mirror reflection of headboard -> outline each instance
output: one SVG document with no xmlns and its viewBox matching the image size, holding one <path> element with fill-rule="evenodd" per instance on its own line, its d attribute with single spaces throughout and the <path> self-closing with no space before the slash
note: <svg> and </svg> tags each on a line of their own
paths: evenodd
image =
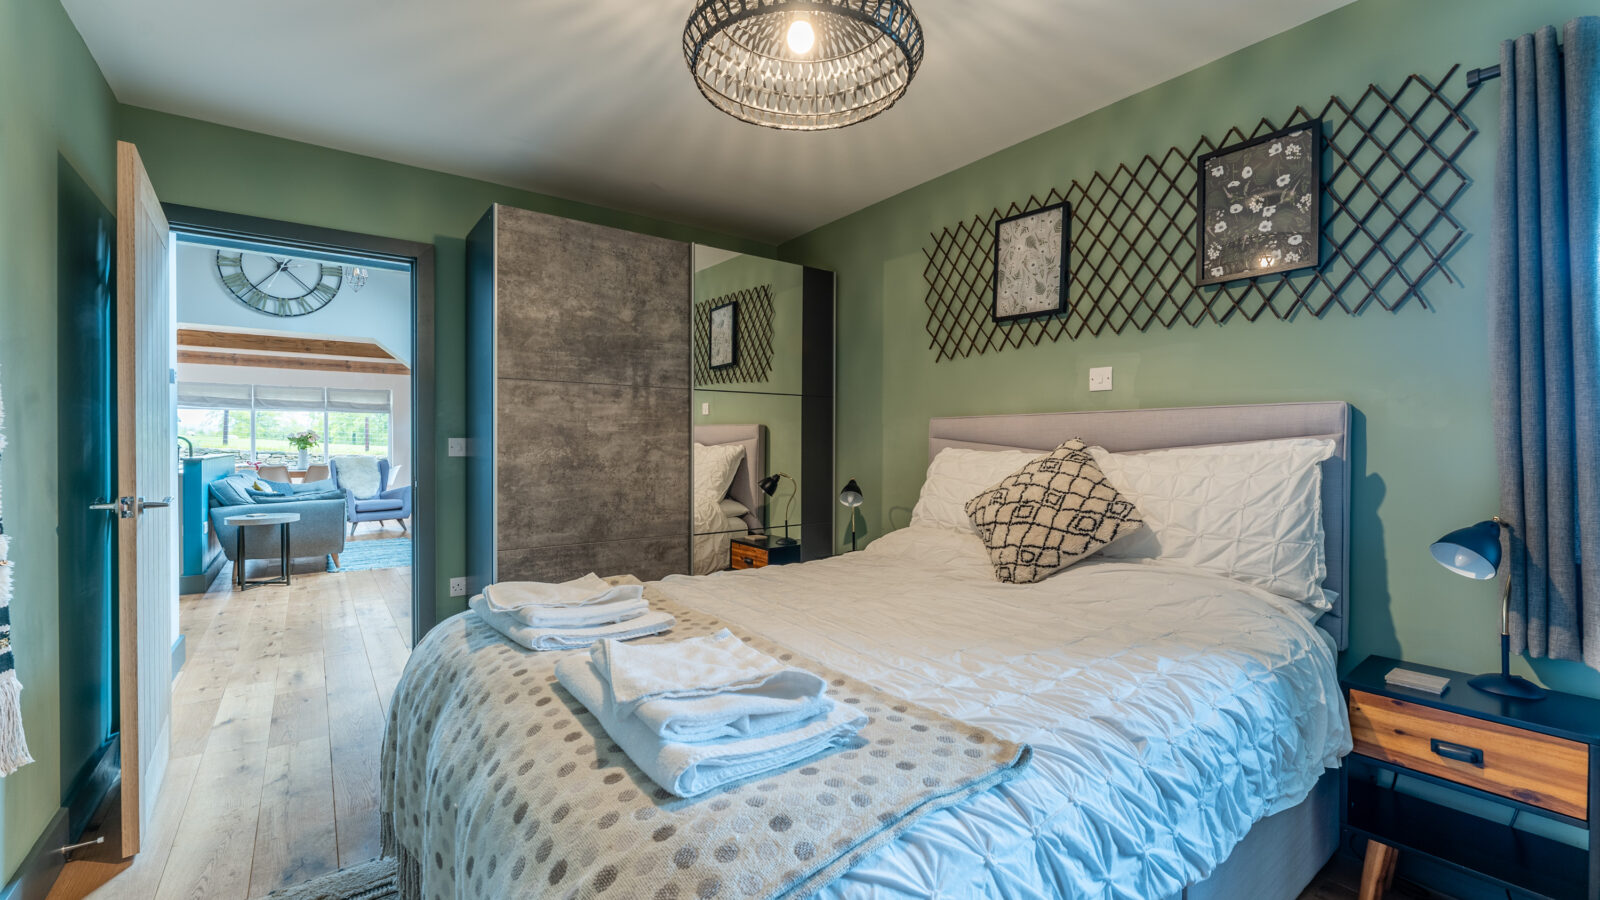
<svg viewBox="0 0 1600 900">
<path fill-rule="evenodd" d="M 759 489 L 759 482 L 766 477 L 766 427 L 761 424 L 710 424 L 694 426 L 694 442 L 704 445 L 740 444 L 745 448 L 744 456 L 734 476 L 728 495 L 751 510 L 742 518 L 754 532 L 764 528 L 763 514 L 767 496 Z"/>
</svg>

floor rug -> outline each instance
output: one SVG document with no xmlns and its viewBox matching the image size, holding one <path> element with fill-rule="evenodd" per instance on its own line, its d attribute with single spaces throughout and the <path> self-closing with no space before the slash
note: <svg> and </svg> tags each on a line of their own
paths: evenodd
<svg viewBox="0 0 1600 900">
<path fill-rule="evenodd" d="M 347 542 L 340 556 L 339 564 L 335 565 L 331 556 L 327 559 L 327 572 L 335 572 L 404 567 L 412 565 L 412 541 L 408 538 L 369 540 Z"/>
<path fill-rule="evenodd" d="M 375 859 L 285 888 L 273 892 L 267 896 L 267 900 L 398 900 L 396 862 L 393 858 Z"/>
</svg>

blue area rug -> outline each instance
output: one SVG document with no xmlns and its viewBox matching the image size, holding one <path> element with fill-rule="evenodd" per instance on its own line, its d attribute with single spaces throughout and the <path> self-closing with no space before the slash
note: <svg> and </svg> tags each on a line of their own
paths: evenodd
<svg viewBox="0 0 1600 900">
<path fill-rule="evenodd" d="M 327 560 L 327 571 L 332 572 L 407 567 L 412 564 L 412 542 L 409 538 L 353 541 L 346 543 L 340 555 L 340 564 L 336 566 L 331 556 Z"/>
</svg>

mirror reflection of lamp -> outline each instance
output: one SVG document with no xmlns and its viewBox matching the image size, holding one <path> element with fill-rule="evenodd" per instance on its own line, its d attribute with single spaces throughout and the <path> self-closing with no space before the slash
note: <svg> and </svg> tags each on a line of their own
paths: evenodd
<svg viewBox="0 0 1600 900">
<path fill-rule="evenodd" d="M 796 479 L 786 473 L 779 472 L 769 475 L 758 482 L 758 486 L 763 493 L 770 497 L 774 495 L 782 480 L 786 478 L 791 482 L 791 493 L 784 510 L 784 535 L 772 543 L 777 546 L 784 546 L 799 543 L 789 538 L 789 513 L 798 490 L 798 485 Z"/>
<path fill-rule="evenodd" d="M 856 511 L 864 502 L 864 496 L 856 480 L 852 478 L 848 482 L 839 495 L 839 502 L 850 510 L 850 535 L 852 551 L 856 550 L 856 529 L 855 525 Z"/>
<path fill-rule="evenodd" d="M 1257 261 L 1258 268 L 1263 269 L 1267 269 L 1275 267 L 1281 262 L 1282 254 L 1280 250 L 1272 249 L 1273 250 L 1263 252 L 1259 257 Z"/>
</svg>

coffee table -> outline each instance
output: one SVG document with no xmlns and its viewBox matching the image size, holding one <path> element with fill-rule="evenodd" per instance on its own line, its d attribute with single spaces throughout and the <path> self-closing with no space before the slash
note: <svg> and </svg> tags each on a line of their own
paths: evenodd
<svg viewBox="0 0 1600 900">
<path fill-rule="evenodd" d="M 235 563 L 235 580 L 237 588 L 241 591 L 265 585 L 288 585 L 290 581 L 290 525 L 301 518 L 299 513 L 252 513 L 225 517 L 224 522 L 231 526 L 237 526 L 237 537 Z M 280 530 L 280 550 L 281 574 L 278 578 L 250 580 L 246 579 L 245 544 L 246 527 L 278 526 Z"/>
</svg>

